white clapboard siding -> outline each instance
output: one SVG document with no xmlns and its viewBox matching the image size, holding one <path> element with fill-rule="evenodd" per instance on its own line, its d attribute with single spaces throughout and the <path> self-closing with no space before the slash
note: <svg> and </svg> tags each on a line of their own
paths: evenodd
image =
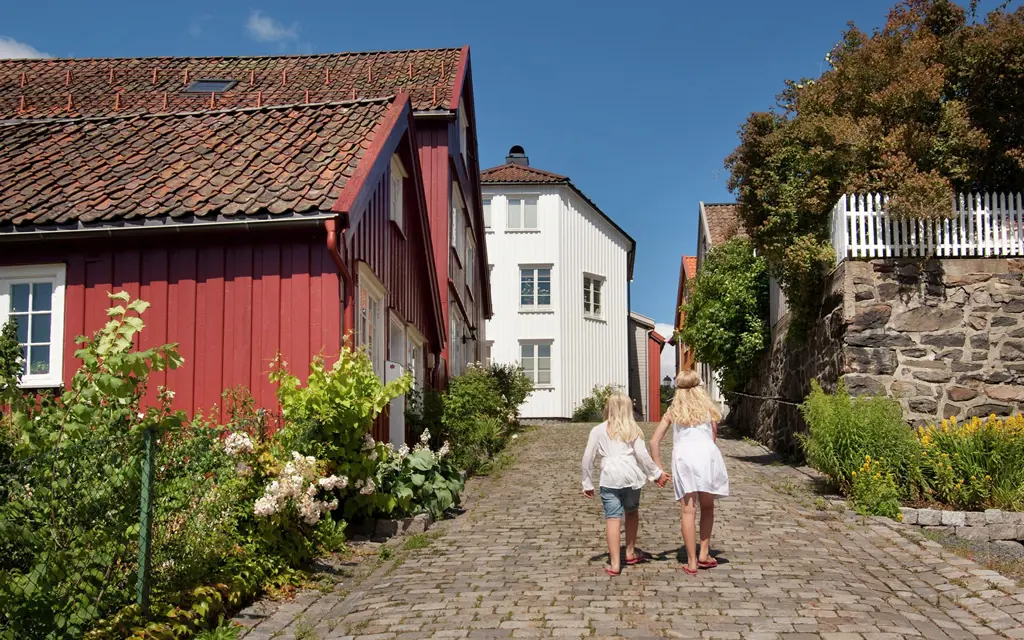
<svg viewBox="0 0 1024 640">
<path fill-rule="evenodd" d="M 831 236 L 837 263 L 849 258 L 910 257 L 973 257 L 1024 256 L 1024 198 L 1021 193 L 958 194 L 952 201 L 949 216 L 935 219 L 903 219 L 890 215 L 885 209 L 886 198 L 878 194 L 851 194 L 843 196 L 833 209 Z"/>
</svg>

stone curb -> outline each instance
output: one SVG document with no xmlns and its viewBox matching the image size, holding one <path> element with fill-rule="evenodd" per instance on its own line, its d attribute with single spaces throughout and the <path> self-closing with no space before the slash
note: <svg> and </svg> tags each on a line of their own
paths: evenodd
<svg viewBox="0 0 1024 640">
<path fill-rule="evenodd" d="M 1024 513 L 1003 511 L 998 509 L 989 509 L 983 512 L 961 511 L 951 511 L 932 509 L 921 509 L 902 507 L 903 524 L 919 527 L 928 530 L 940 531 L 973 541 L 1024 541 Z"/>
</svg>

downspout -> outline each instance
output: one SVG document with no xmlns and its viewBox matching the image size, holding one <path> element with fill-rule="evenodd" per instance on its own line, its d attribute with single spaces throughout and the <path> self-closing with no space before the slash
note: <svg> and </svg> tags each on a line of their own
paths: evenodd
<svg viewBox="0 0 1024 640">
<path fill-rule="evenodd" d="M 327 239 L 326 243 L 328 252 L 335 264 L 344 283 L 345 289 L 341 330 L 343 335 L 344 345 L 350 349 L 354 348 L 353 338 L 354 324 L 354 290 L 355 284 L 351 273 L 344 261 L 339 250 L 339 237 L 344 235 L 346 228 L 341 228 L 339 235 L 337 218 L 332 218 L 325 221 L 325 225 L 327 233 Z"/>
</svg>

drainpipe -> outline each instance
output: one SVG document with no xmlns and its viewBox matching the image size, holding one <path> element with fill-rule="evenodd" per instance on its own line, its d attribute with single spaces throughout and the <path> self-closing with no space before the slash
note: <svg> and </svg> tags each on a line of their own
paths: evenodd
<svg viewBox="0 0 1024 640">
<path fill-rule="evenodd" d="M 343 237 L 347 228 L 341 228 L 339 233 L 337 218 L 332 218 L 325 221 L 325 225 L 327 233 L 327 246 L 328 252 L 335 264 L 344 283 L 345 291 L 343 304 L 342 331 L 345 346 L 350 349 L 354 348 L 353 340 L 354 322 L 354 279 L 351 272 L 342 257 L 339 248 L 339 236 Z"/>
</svg>

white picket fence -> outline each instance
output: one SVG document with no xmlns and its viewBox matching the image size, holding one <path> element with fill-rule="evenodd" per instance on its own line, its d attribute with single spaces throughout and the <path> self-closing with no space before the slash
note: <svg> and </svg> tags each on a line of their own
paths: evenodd
<svg viewBox="0 0 1024 640">
<path fill-rule="evenodd" d="M 832 242 L 836 252 L 837 264 L 849 258 L 910 257 L 1024 256 L 1024 198 L 1019 194 L 995 194 L 959 194 L 951 204 L 951 216 L 929 220 L 895 218 L 884 211 L 885 198 L 879 194 L 851 195 L 843 196 L 832 211 Z"/>
</svg>

